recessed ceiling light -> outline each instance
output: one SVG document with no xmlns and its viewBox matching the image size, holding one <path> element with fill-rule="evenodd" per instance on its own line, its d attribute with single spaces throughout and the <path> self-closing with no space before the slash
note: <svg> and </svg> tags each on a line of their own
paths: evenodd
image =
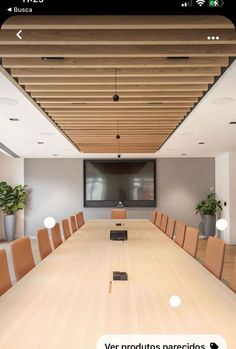
<svg viewBox="0 0 236 349">
<path fill-rule="evenodd" d="M 71 102 L 72 105 L 85 105 L 88 103 L 86 102 Z"/>
<path fill-rule="evenodd" d="M 45 61 L 50 60 L 64 60 L 64 57 L 41 57 L 41 59 Z"/>
<path fill-rule="evenodd" d="M 184 132 L 179 134 L 181 135 L 179 136 L 189 136 L 194 135 L 194 132 Z"/>
<path fill-rule="evenodd" d="M 204 143 L 206 142 L 200 142 L 197 144 L 202 145 L 206 144 Z"/>
<path fill-rule="evenodd" d="M 183 57 L 179 56 L 181 57 L 174 56 L 170 56 L 166 58 L 169 60 L 186 60 L 190 58 L 191 57 L 185 56 L 181 56 Z"/>
<path fill-rule="evenodd" d="M 9 118 L 10 121 L 15 121 L 15 122 L 20 120 L 17 118 Z"/>
<path fill-rule="evenodd" d="M 182 153 L 181 156 L 186 156 L 188 154 Z"/>
<path fill-rule="evenodd" d="M 39 141 L 38 140 L 37 144 L 41 145 L 45 143 L 43 141 Z"/>
<path fill-rule="evenodd" d="M 45 136 L 51 136 L 56 135 L 52 132 L 40 132 L 40 135 Z"/>
<path fill-rule="evenodd" d="M 57 157 L 59 155 L 57 154 L 53 154 L 54 157 Z"/>
<path fill-rule="evenodd" d="M 229 104 L 235 101 L 235 99 L 230 97 L 223 97 L 216 99 L 211 102 L 211 104 L 216 105 L 222 105 Z"/>
<path fill-rule="evenodd" d="M 0 104 L 5 105 L 15 105 L 19 103 L 18 101 L 12 98 L 2 97 L 0 97 Z"/>
<path fill-rule="evenodd" d="M 236 121 L 229 122 L 230 126 L 231 124 L 234 125 L 236 124 Z"/>
</svg>

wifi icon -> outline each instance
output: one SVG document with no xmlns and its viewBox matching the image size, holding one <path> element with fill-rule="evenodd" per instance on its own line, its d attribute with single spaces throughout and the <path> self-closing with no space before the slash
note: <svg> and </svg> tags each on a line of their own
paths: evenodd
<svg viewBox="0 0 236 349">
<path fill-rule="evenodd" d="M 196 0 L 196 3 L 201 7 L 203 4 L 204 6 L 205 1 L 206 0 Z"/>
</svg>

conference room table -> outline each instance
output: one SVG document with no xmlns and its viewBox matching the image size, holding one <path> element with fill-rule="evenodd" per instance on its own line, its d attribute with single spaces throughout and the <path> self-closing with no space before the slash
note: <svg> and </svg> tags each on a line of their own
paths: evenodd
<svg viewBox="0 0 236 349">
<path fill-rule="evenodd" d="M 89 221 L 0 298 L 0 349 L 95 349 L 97 341 L 101 336 L 111 334 L 217 334 L 224 337 L 230 349 L 236 349 L 236 295 L 173 241 L 147 220 L 95 220 Z M 110 241 L 110 229 L 128 229 L 128 241 Z M 112 281 L 113 271 L 124 271 L 128 273 L 128 281 Z M 173 295 L 178 295 L 181 299 L 181 305 L 175 309 L 169 305 L 169 298 Z M 121 227 L 116 226 L 117 221 L 123 223 Z"/>
</svg>

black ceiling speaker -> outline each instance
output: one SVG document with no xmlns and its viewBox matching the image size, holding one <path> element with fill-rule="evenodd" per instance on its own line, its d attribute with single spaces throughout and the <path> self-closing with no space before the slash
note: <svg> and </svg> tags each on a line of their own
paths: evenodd
<svg viewBox="0 0 236 349">
<path fill-rule="evenodd" d="M 112 98 L 114 102 L 118 102 L 120 98 L 119 95 L 118 96 L 116 89 L 117 91 L 117 84 L 116 80 L 117 76 L 117 70 L 115 67 L 115 93 Z"/>
<path fill-rule="evenodd" d="M 121 155 L 119 154 L 116 156 L 119 158 L 121 158 Z"/>
<path fill-rule="evenodd" d="M 120 139 L 120 135 L 118 133 L 116 136 L 116 139 Z"/>
</svg>

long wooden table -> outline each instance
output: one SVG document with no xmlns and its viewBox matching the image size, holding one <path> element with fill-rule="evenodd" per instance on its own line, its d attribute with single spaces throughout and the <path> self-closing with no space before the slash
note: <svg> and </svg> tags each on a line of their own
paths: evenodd
<svg viewBox="0 0 236 349">
<path fill-rule="evenodd" d="M 128 229 L 129 240 L 124 242 L 109 241 L 109 230 L 115 228 L 116 220 L 98 220 L 88 222 L 10 290 L 0 298 L 0 349 L 95 349 L 98 338 L 106 334 L 165 334 L 169 333 L 214 334 L 222 335 L 228 343 L 228 349 L 236 349 L 236 295 L 195 260 L 147 220 L 124 220 L 123 228 Z M 129 281 L 112 281 L 112 271 L 127 271 Z M 169 299 L 173 294 L 181 297 L 182 303 L 179 308 L 170 308 Z"/>
</svg>

